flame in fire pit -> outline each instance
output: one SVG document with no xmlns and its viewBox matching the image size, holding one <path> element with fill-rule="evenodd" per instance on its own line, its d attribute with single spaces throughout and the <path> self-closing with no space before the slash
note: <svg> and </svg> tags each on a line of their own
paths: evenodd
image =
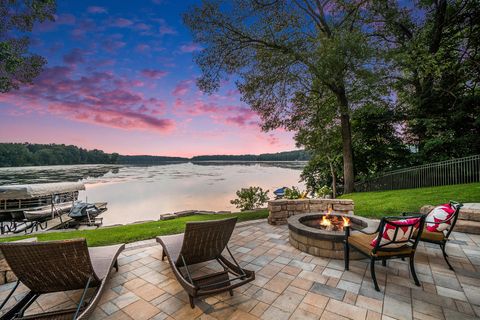
<svg viewBox="0 0 480 320">
<path fill-rule="evenodd" d="M 344 226 L 349 226 L 350 224 L 350 219 L 346 217 L 342 216 L 342 220 L 340 220 L 338 216 L 331 216 L 332 211 L 333 211 L 331 206 L 330 206 L 327 211 L 322 217 L 320 224 L 324 229 L 329 230 L 338 231 L 342 231 Z"/>
<path fill-rule="evenodd" d="M 331 226 L 331 222 L 329 218 L 328 219 L 329 214 L 328 213 L 322 217 L 322 222 L 321 220 L 320 225 L 325 226 L 327 228 Z"/>
</svg>

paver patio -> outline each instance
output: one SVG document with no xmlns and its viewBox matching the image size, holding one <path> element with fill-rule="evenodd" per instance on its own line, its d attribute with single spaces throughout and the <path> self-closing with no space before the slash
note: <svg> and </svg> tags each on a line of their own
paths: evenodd
<svg viewBox="0 0 480 320">
<path fill-rule="evenodd" d="M 93 319 L 269 319 L 277 320 L 292 319 L 473 319 L 480 317 L 480 235 L 472 235 L 454 232 L 446 249 L 456 272 L 449 271 L 438 246 L 420 243 L 416 257 L 416 267 L 422 286 L 417 288 L 410 277 L 407 261 L 389 260 L 387 267 L 376 266 L 381 293 L 375 291 L 372 284 L 367 260 L 351 261 L 350 271 L 344 272 L 343 261 L 315 257 L 297 250 L 288 244 L 288 226 L 271 226 L 265 221 L 257 221 L 237 225 L 229 245 L 234 254 L 244 267 L 256 271 L 256 278 L 254 282 L 234 290 L 233 298 L 227 293 L 197 300 L 196 309 L 191 309 L 186 294 L 174 278 L 167 261 L 161 261 L 162 248 L 153 241 L 131 244 L 119 257 L 120 270 L 111 279 L 101 301 L 94 314 Z M 29 310 L 34 313 L 40 309 L 44 311 L 74 306 L 79 299 L 80 292 L 69 292 L 42 296 Z M 5 298 L 13 284 L 0 286 L 0 300 Z M 205 272 L 214 265 L 202 264 L 195 268 L 197 273 Z M 24 286 L 14 298 L 19 300 L 26 291 Z"/>
</svg>

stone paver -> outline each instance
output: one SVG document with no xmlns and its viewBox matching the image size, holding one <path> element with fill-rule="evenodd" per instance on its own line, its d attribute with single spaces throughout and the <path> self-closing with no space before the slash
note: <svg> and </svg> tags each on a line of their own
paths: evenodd
<svg viewBox="0 0 480 320">
<path fill-rule="evenodd" d="M 288 243 L 288 226 L 272 226 L 263 221 L 236 228 L 229 244 L 230 248 L 243 267 L 256 271 L 256 278 L 254 282 L 234 290 L 233 298 L 227 293 L 197 299 L 195 309 L 190 309 L 188 297 L 176 280 L 167 261 L 161 261 L 161 247 L 151 240 L 129 245 L 119 258 L 120 271 L 113 274 L 92 319 L 234 319 L 270 319 L 274 320 L 291 319 L 356 319 L 360 320 L 417 319 L 480 319 L 480 236 L 454 232 L 446 248 L 456 272 L 450 271 L 443 259 L 441 250 L 436 246 L 420 242 L 415 260 L 417 271 L 423 286 L 416 287 L 411 278 L 407 261 L 395 260 L 389 261 L 387 267 L 376 266 L 377 276 L 382 292 L 375 292 L 370 276 L 368 260 L 351 261 L 350 271 L 344 271 L 343 261 L 314 257 L 294 248 Z M 79 292 L 44 295 L 31 306 L 26 314 L 74 306 L 80 296 Z M 194 267 L 194 273 L 200 274 L 220 269 L 211 263 Z M 9 308 L 28 291 L 22 284 L 13 298 L 4 308 Z M 13 284 L 0 285 L 0 301 L 6 297 Z"/>
</svg>

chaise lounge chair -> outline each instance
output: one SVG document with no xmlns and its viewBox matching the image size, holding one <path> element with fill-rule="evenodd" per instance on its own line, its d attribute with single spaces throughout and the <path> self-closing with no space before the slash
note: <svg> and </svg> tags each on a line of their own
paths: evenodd
<svg viewBox="0 0 480 320">
<path fill-rule="evenodd" d="M 162 260 L 167 257 L 174 274 L 177 279 L 188 294 L 191 307 L 194 308 L 194 298 L 218 293 L 228 291 L 233 295 L 233 289 L 256 279 L 253 271 L 246 270 L 241 268 L 233 256 L 227 245 L 236 224 L 237 218 L 229 218 L 229 219 L 199 222 L 190 222 L 186 224 L 186 229 L 184 234 L 157 237 L 157 241 L 163 246 Z M 224 271 L 214 273 L 202 276 L 192 277 L 190 266 L 199 263 L 210 261 L 215 260 L 223 267 Z M 232 261 L 227 260 L 221 253 L 226 249 Z"/>
<path fill-rule="evenodd" d="M 413 235 L 417 235 L 421 236 L 425 221 L 425 215 L 420 216 L 398 217 L 385 217 L 381 219 L 378 229 L 373 233 L 368 233 L 358 230 L 354 233 L 350 234 L 350 227 L 345 228 L 345 238 L 344 242 L 345 258 L 345 270 L 349 270 L 349 258 L 350 246 L 354 247 L 360 252 L 370 258 L 370 264 L 371 276 L 376 291 L 380 291 L 377 281 L 375 271 L 375 262 L 381 260 L 383 266 L 386 266 L 386 260 L 394 258 L 402 258 L 409 257 L 410 263 L 410 270 L 416 286 L 421 286 L 415 271 L 414 262 L 414 258 L 419 239 Z"/>
<path fill-rule="evenodd" d="M 30 290 L 25 296 L 3 315 L 0 319 L 87 319 L 99 301 L 112 267 L 118 271 L 117 257 L 124 248 L 124 244 L 111 246 L 88 248 L 85 238 L 72 240 L 41 242 L 17 243 L 0 243 L 0 249 L 3 253 L 8 264 L 18 279 L 17 283 L 0 306 L 0 310 L 4 307 L 21 282 Z M 84 289 L 77 308 L 67 309 L 32 315 L 24 315 L 25 312 L 38 297 L 42 294 L 74 290 Z M 86 304 L 85 301 L 87 290 L 96 287 L 92 296 Z"/>
</svg>

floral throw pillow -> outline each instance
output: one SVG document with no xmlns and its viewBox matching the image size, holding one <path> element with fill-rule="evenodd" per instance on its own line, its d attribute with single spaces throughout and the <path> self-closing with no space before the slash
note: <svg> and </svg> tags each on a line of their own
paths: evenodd
<svg viewBox="0 0 480 320">
<path fill-rule="evenodd" d="M 432 209 L 426 218 L 426 230 L 433 232 L 441 232 L 448 229 L 451 224 L 451 220 L 444 222 L 444 221 L 449 219 L 455 212 L 455 209 L 449 204 L 443 204 Z"/>
<path fill-rule="evenodd" d="M 413 233 L 419 228 L 420 222 L 420 218 L 410 218 L 408 219 L 404 219 L 393 221 L 387 222 L 384 227 L 380 241 L 380 246 L 388 243 L 392 241 L 404 241 L 408 240 L 413 227 Z M 385 247 L 401 247 L 405 245 L 405 243 L 390 243 Z M 377 237 L 371 241 L 371 246 L 375 247 L 377 243 Z M 397 227 L 392 224 L 401 225 L 398 229 L 397 235 L 395 237 L 395 231 Z"/>
</svg>

